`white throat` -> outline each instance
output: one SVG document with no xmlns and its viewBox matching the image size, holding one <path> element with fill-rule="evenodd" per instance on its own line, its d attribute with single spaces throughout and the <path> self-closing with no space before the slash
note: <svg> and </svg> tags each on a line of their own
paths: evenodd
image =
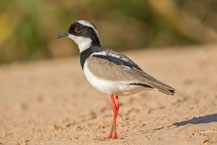
<svg viewBox="0 0 217 145">
<path fill-rule="evenodd" d="M 75 36 L 71 34 L 70 34 L 67 36 L 71 39 L 78 45 L 80 53 L 87 49 L 91 46 L 92 42 L 93 41 L 89 38 L 87 38 L 80 36 Z"/>
</svg>

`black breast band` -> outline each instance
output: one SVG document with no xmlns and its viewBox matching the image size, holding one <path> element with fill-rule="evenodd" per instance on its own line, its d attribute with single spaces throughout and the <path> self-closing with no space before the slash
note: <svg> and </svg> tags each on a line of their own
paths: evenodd
<svg viewBox="0 0 217 145">
<path fill-rule="evenodd" d="M 80 63 L 83 70 L 83 68 L 84 64 L 86 60 L 93 52 L 90 48 L 80 53 Z"/>
<path fill-rule="evenodd" d="M 91 47 L 87 49 L 80 53 L 80 63 L 82 67 L 82 69 L 83 69 L 84 64 L 88 57 L 95 52 L 99 52 L 104 50 L 105 48 L 100 46 L 96 46 L 92 45 Z"/>
</svg>

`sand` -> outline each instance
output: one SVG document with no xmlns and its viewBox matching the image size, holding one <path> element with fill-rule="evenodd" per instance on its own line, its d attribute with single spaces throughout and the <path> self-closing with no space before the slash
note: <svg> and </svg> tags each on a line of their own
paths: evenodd
<svg viewBox="0 0 217 145">
<path fill-rule="evenodd" d="M 210 46 L 174 48 L 163 49 L 159 50 L 145 50 L 124 52 L 133 60 L 145 71 L 154 76 L 158 79 L 176 88 L 176 92 L 175 96 L 168 96 L 156 91 L 148 91 L 130 96 L 119 97 L 120 101 L 120 108 L 117 120 L 117 127 L 118 139 L 114 140 L 98 141 L 96 137 L 104 137 L 108 135 L 112 118 L 112 106 L 108 95 L 102 94 L 93 88 L 86 80 L 79 63 L 79 57 L 51 60 L 43 60 L 26 63 L 16 63 L 0 66 L 0 145 L 71 145 L 75 144 L 82 145 L 109 145 L 113 144 L 122 145 L 183 145 L 217 144 L 217 49 L 217 45 L 210 45 Z"/>
</svg>

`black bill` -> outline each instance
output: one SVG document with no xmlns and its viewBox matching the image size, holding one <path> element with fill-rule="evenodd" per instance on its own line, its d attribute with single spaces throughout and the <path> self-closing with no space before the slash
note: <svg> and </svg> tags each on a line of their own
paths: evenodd
<svg viewBox="0 0 217 145">
<path fill-rule="evenodd" d="M 58 38 L 66 37 L 70 34 L 67 32 L 60 34 L 55 37 Z"/>
</svg>

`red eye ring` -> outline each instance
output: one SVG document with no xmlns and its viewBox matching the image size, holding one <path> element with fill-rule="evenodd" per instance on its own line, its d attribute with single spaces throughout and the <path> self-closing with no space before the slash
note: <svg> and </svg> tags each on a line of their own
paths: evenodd
<svg viewBox="0 0 217 145">
<path fill-rule="evenodd" d="M 74 31 L 78 33 L 82 32 L 83 29 L 81 27 L 77 26 L 74 30 L 76 30 Z"/>
</svg>

